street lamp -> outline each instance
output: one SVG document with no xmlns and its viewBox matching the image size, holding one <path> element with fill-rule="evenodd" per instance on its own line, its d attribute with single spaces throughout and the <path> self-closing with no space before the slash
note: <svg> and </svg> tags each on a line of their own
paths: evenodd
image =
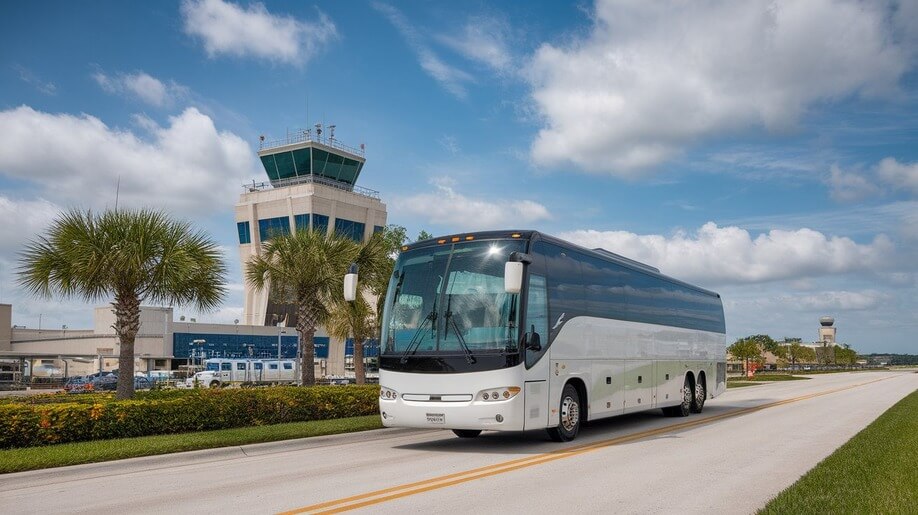
<svg viewBox="0 0 918 515">
<path fill-rule="evenodd" d="M 204 351 L 203 347 L 206 343 L 206 339 L 196 339 L 192 341 L 192 343 L 197 345 L 201 345 L 201 350 L 200 350 L 202 362 L 202 367 L 203 369 L 204 361 Z M 194 353 L 192 353 L 192 366 L 194 366 Z M 192 351 L 194 350 L 193 348 Z"/>
</svg>

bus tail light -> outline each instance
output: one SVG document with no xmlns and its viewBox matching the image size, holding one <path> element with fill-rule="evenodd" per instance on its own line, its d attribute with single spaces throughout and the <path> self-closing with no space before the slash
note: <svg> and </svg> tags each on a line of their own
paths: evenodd
<svg viewBox="0 0 918 515">
<path fill-rule="evenodd" d="M 478 395 L 478 399 L 490 402 L 496 401 L 509 400 L 518 394 L 521 390 L 521 388 L 516 386 L 506 387 L 492 388 L 481 391 Z"/>
</svg>

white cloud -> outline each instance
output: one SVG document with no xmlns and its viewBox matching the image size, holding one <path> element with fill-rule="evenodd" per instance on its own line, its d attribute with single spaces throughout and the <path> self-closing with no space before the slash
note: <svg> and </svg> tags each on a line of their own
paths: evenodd
<svg viewBox="0 0 918 515">
<path fill-rule="evenodd" d="M 774 131 L 792 127 L 811 105 L 862 95 L 883 95 L 896 91 L 899 78 L 910 68 L 914 49 L 899 44 L 889 35 L 902 12 L 889 10 L 886 4 L 842 0 L 714 2 L 599 0 L 596 5 L 595 20 L 588 36 L 565 45 L 544 44 L 534 55 L 529 70 L 533 98 L 545 121 L 530 150 L 535 163 L 549 167 L 571 163 L 589 172 L 636 176 L 682 152 L 688 146 L 705 138 L 761 127 Z"/>
<path fill-rule="evenodd" d="M 438 40 L 469 59 L 483 64 L 500 73 L 511 73 L 513 60 L 508 41 L 510 37 L 510 29 L 508 24 L 504 21 L 494 17 L 477 16 L 471 18 L 465 25 L 460 33 L 451 35 L 443 34 L 438 36 Z"/>
<path fill-rule="evenodd" d="M 436 191 L 395 199 L 393 209 L 406 215 L 418 217 L 429 223 L 445 225 L 461 230 L 477 230 L 494 228 L 502 226 L 515 226 L 550 219 L 551 215 L 545 206 L 531 200 L 517 200 L 513 201 L 470 198 L 456 191 L 452 180 L 439 179 L 432 181 Z"/>
<path fill-rule="evenodd" d="M 892 157 L 888 157 L 880 161 L 876 168 L 877 175 L 885 182 L 896 190 L 905 190 L 914 195 L 918 195 L 918 162 L 908 163 L 901 163 Z"/>
<path fill-rule="evenodd" d="M 874 290 L 865 291 L 821 291 L 817 293 L 802 295 L 788 295 L 775 298 L 775 304 L 794 309 L 800 309 L 815 312 L 829 312 L 863 310 L 875 309 L 890 298 L 889 294 Z"/>
<path fill-rule="evenodd" d="M 200 215 L 226 210 L 237 198 L 241 184 L 250 180 L 257 170 L 255 155 L 247 143 L 232 133 L 218 131 L 210 118 L 192 107 L 169 119 L 170 124 L 164 128 L 147 121 L 148 139 L 143 139 L 128 131 L 109 127 L 91 115 L 50 114 L 23 106 L 0 112 L 0 133 L 4 134 L 5 143 L 0 148 L 0 174 L 32 183 L 41 188 L 43 196 L 63 206 L 102 207 L 114 204 L 116 185 L 120 181 L 120 206 L 150 206 L 170 209 L 181 215 L 191 214 Z"/>
<path fill-rule="evenodd" d="M 830 175 L 828 180 L 830 188 L 830 195 L 835 201 L 847 202 L 856 201 L 881 194 L 882 190 L 867 177 L 862 174 L 853 171 L 849 172 L 843 170 L 836 165 L 832 165 L 830 169 Z"/>
<path fill-rule="evenodd" d="M 15 221 L 15 223 L 0 223 L 0 261 L 5 257 L 12 258 L 32 236 L 47 229 L 49 225 L 60 212 L 60 207 L 42 198 L 31 200 L 18 199 L 0 195 L 0 220 Z"/>
<path fill-rule="evenodd" d="M 467 94 L 465 87 L 466 83 L 474 82 L 474 78 L 466 72 L 458 68 L 451 66 L 445 62 L 434 52 L 428 46 L 419 32 L 411 25 L 400 11 L 390 5 L 374 1 L 373 7 L 388 19 L 415 53 L 422 69 L 439 83 L 443 88 L 456 97 L 462 99 L 466 98 Z"/>
<path fill-rule="evenodd" d="M 790 231 L 775 229 L 754 237 L 747 231 L 738 227 L 720 227 L 710 221 L 693 234 L 678 232 L 670 237 L 659 235 L 640 235 L 623 231 L 578 230 L 562 234 L 561 237 L 591 248 L 600 247 L 660 268 L 663 273 L 682 279 L 708 284 L 742 284 L 857 272 L 870 272 L 886 265 L 894 249 L 892 242 L 884 235 L 877 236 L 870 244 L 859 244 L 847 237 L 827 236 L 820 232 L 804 228 Z"/>
<path fill-rule="evenodd" d="M 188 97 L 188 88 L 170 80 L 168 84 L 142 71 L 130 74 L 120 73 L 112 77 L 100 71 L 91 75 L 97 84 L 104 90 L 111 93 L 133 96 L 148 104 L 158 107 L 172 106 L 176 101 Z"/>
<path fill-rule="evenodd" d="M 437 141 L 441 147 L 452 155 L 458 154 L 461 150 L 460 146 L 456 137 L 448 135 L 442 135 Z"/>
<path fill-rule="evenodd" d="M 338 37 L 337 28 L 328 16 L 317 9 L 317 17 L 311 22 L 300 21 L 293 17 L 271 14 L 262 3 L 254 3 L 246 8 L 221 0 L 184 0 L 181 7 L 185 33 L 201 39 L 209 56 L 214 57 L 220 54 L 226 54 L 238 57 L 251 57 L 300 65 L 305 64 L 326 45 Z"/>
</svg>

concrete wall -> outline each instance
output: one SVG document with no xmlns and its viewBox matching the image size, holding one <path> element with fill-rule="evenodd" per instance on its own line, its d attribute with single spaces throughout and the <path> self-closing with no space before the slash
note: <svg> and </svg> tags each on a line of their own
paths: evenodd
<svg viewBox="0 0 918 515">
<path fill-rule="evenodd" d="M 12 330 L 12 323 L 11 319 L 12 311 L 12 306 L 9 304 L 0 304 L 0 351 L 11 350 Z"/>
</svg>

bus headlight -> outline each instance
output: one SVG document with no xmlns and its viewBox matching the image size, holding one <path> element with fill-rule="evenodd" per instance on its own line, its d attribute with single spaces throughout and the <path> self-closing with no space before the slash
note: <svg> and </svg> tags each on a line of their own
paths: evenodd
<svg viewBox="0 0 918 515">
<path fill-rule="evenodd" d="M 481 400 L 490 402 L 508 400 L 517 395 L 521 390 L 521 388 L 516 386 L 491 388 L 479 392 L 477 398 Z"/>
<path fill-rule="evenodd" d="M 396 391 L 385 387 L 380 387 L 380 399 L 387 400 L 391 400 L 393 401 L 397 399 L 398 395 Z"/>
</svg>

